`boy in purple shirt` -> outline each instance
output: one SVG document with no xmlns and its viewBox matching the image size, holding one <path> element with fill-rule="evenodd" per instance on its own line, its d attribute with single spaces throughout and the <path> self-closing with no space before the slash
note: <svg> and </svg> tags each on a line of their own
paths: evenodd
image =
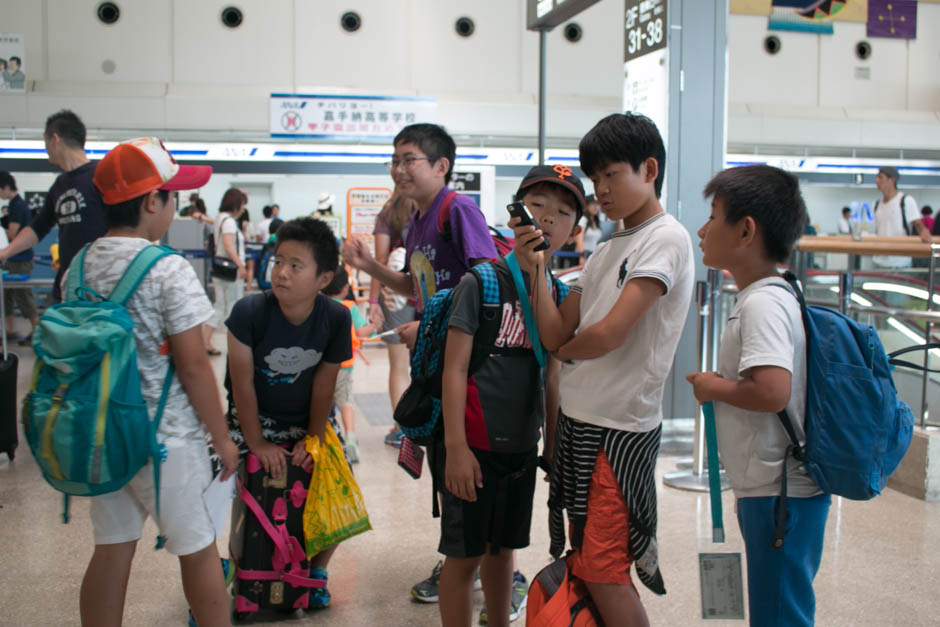
<svg viewBox="0 0 940 627">
<path fill-rule="evenodd" d="M 386 164 L 398 189 L 406 196 L 416 201 L 418 208 L 408 224 L 406 242 L 406 271 L 402 273 L 391 270 L 374 259 L 365 241 L 351 237 L 343 247 L 344 262 L 367 273 L 376 280 L 396 291 L 415 299 L 418 317 L 423 309 L 423 303 L 439 289 L 454 287 L 470 266 L 498 257 L 484 217 L 472 199 L 455 193 L 446 186 L 451 179 L 456 149 L 453 139 L 438 125 L 422 123 L 405 127 L 395 138 L 393 159 Z M 409 346 L 413 346 L 418 324 L 417 320 L 401 326 L 398 330 L 403 342 Z M 449 218 L 445 223 L 445 234 L 439 227 L 439 215 L 443 206 L 449 210 Z"/>
<path fill-rule="evenodd" d="M 405 272 L 394 271 L 374 259 L 365 241 L 350 237 L 343 248 L 343 261 L 350 266 L 367 272 L 373 279 L 415 300 L 416 316 L 420 318 L 424 303 L 439 289 L 455 287 L 470 266 L 497 258 L 497 253 L 483 214 L 472 199 L 454 192 L 447 187 L 452 174 L 456 150 L 454 141 L 441 126 L 423 123 L 406 126 L 395 138 L 393 159 L 386 163 L 397 188 L 403 195 L 416 201 L 417 209 L 407 226 Z M 440 562 L 429 579 L 418 583 L 411 592 L 419 601 L 436 602 Z M 403 343 L 413 349 L 419 323 L 416 319 L 396 328 Z M 396 427 L 385 439 L 392 445 L 402 437 Z M 442 208 L 449 212 L 449 218 L 443 222 L 444 233 L 439 219 Z"/>
</svg>

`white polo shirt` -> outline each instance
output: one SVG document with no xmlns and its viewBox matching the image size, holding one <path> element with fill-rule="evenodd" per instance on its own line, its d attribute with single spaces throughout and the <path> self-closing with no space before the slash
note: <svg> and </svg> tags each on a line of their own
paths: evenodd
<svg viewBox="0 0 940 627">
<path fill-rule="evenodd" d="M 610 240 L 599 245 L 588 261 L 573 290 L 581 294 L 578 333 L 606 317 L 630 280 L 645 277 L 656 279 L 665 287 L 665 292 L 637 323 L 621 346 L 600 357 L 562 365 L 560 383 L 561 405 L 566 415 L 582 422 L 624 431 L 643 432 L 654 429 L 661 423 L 663 386 L 670 369 L 689 309 L 694 281 L 693 249 L 688 231 L 671 215 L 662 213 L 634 228 L 615 233 Z"/>
</svg>

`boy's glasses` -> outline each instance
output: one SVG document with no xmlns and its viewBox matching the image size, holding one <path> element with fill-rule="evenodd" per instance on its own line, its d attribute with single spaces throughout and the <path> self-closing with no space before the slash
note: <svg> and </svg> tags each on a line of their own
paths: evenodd
<svg viewBox="0 0 940 627">
<path fill-rule="evenodd" d="M 424 160 L 431 162 L 431 159 L 427 157 L 407 157 L 400 160 L 393 159 L 384 163 L 385 166 L 390 172 L 399 167 L 403 167 L 405 169 L 411 169 L 417 161 Z"/>
</svg>

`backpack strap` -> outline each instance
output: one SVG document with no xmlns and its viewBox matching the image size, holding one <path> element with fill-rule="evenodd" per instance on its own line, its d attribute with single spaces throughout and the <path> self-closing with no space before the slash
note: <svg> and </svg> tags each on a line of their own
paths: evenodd
<svg viewBox="0 0 940 627">
<path fill-rule="evenodd" d="M 468 372 L 469 376 L 476 372 L 488 356 L 495 341 L 501 324 L 501 304 L 499 282 L 496 269 L 491 261 L 473 266 L 471 270 L 477 278 L 481 292 L 481 305 L 480 326 L 474 337 L 473 347 Z"/>
<path fill-rule="evenodd" d="M 904 205 L 907 195 L 902 193 L 900 203 L 900 208 L 903 226 L 905 234 L 911 235 L 909 225 L 907 220 Z M 880 200 L 876 200 L 874 206 L 873 211 L 876 212 L 880 204 Z"/>
<path fill-rule="evenodd" d="M 179 253 L 168 247 L 153 245 L 149 245 L 138 253 L 128 266 L 108 297 L 109 301 L 115 302 L 123 305 L 131 297 L 150 270 L 158 261 L 169 255 L 178 255 Z"/>
<path fill-rule="evenodd" d="M 791 443 L 787 448 L 783 462 L 783 470 L 781 482 L 781 490 L 777 510 L 774 538 L 771 545 L 775 548 L 783 547 L 786 529 L 787 511 L 787 460 L 791 455 L 798 461 L 803 462 L 807 460 L 805 447 L 799 443 L 793 424 L 786 409 L 782 409 L 777 415 Z M 782 278 L 786 281 L 799 303 L 804 326 L 807 367 L 809 366 L 810 354 L 810 334 L 808 320 L 808 313 L 804 296 L 799 286 L 796 276 L 790 271 L 786 271 Z M 787 289 L 786 286 L 776 284 L 783 289 Z"/>
<path fill-rule="evenodd" d="M 911 352 L 919 351 L 923 351 L 940 348 L 940 342 L 932 342 L 924 344 L 916 345 L 901 349 L 888 354 L 888 363 L 895 366 L 900 366 L 914 369 L 920 371 L 940 373 L 940 370 L 928 368 L 921 364 L 916 364 L 907 360 L 897 359 L 898 356 Z"/>
<path fill-rule="evenodd" d="M 106 300 L 85 284 L 84 275 L 84 262 L 86 254 L 91 245 L 91 242 L 82 247 L 73 260 L 70 266 L 66 281 L 66 288 L 62 299 L 66 301 L 71 299 L 78 300 L 84 300 L 86 293 L 91 292 L 95 297 Z"/>
<path fill-rule="evenodd" d="M 442 238 L 446 242 L 452 242 L 452 232 L 450 220 L 450 210 L 452 201 L 457 195 L 456 191 L 450 190 L 444 198 L 440 207 L 438 217 L 438 230 Z"/>
<path fill-rule="evenodd" d="M 547 359 L 546 352 L 540 341 L 538 330 L 532 310 L 528 292 L 522 276 L 520 267 L 516 259 L 513 251 L 506 255 L 505 259 L 510 270 L 522 310 L 526 328 L 528 332 L 535 356 L 540 368 L 544 368 Z"/>
</svg>

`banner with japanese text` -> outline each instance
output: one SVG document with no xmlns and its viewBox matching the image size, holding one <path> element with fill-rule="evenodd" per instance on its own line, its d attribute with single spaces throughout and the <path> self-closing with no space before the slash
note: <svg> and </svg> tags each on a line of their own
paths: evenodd
<svg viewBox="0 0 940 627">
<path fill-rule="evenodd" d="M 391 139 L 405 126 L 421 122 L 435 123 L 437 119 L 437 103 L 435 99 L 398 97 L 271 94 L 269 101 L 269 129 L 272 137 L 285 138 L 348 139 Z"/>
</svg>

